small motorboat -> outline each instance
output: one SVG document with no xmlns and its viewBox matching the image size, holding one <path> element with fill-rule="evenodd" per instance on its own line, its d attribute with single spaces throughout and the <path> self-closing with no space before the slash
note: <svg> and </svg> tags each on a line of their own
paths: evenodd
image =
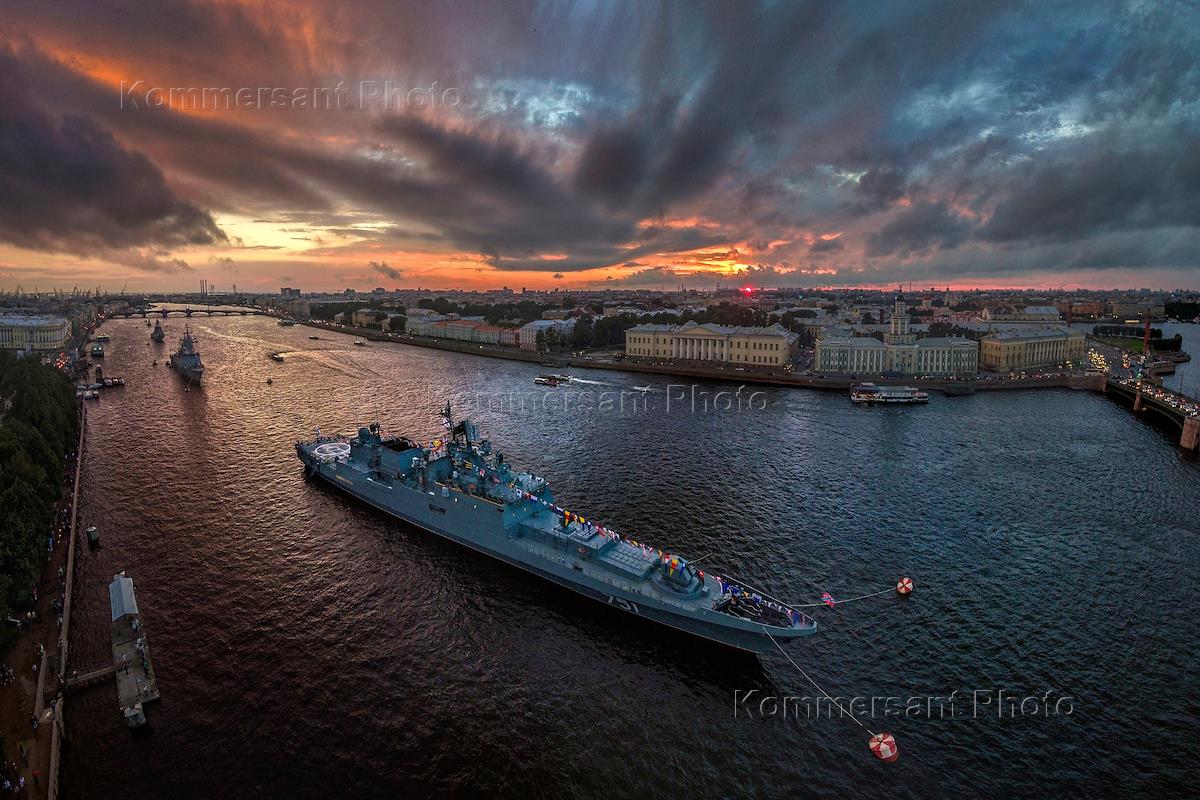
<svg viewBox="0 0 1200 800">
<path fill-rule="evenodd" d="M 554 387 L 558 386 L 562 382 L 554 376 L 548 375 L 539 375 L 533 379 L 533 383 L 537 385 L 549 386 Z"/>
<path fill-rule="evenodd" d="M 98 530 L 95 526 L 89 526 L 86 530 L 87 541 L 90 547 L 94 548 L 98 547 L 100 542 Z"/>
<path fill-rule="evenodd" d="M 359 346 L 365 346 L 366 344 L 365 340 L 359 339 L 355 339 L 353 343 L 354 345 Z"/>
<path fill-rule="evenodd" d="M 316 335 L 310 335 L 308 338 L 311 340 L 319 340 L 320 337 Z"/>
<path fill-rule="evenodd" d="M 277 362 L 283 362 L 285 357 L 280 353 L 276 352 L 271 354 L 270 357 L 273 360 Z"/>
<path fill-rule="evenodd" d="M 271 385 L 273 383 L 273 379 L 269 378 L 265 380 L 267 385 Z"/>
</svg>

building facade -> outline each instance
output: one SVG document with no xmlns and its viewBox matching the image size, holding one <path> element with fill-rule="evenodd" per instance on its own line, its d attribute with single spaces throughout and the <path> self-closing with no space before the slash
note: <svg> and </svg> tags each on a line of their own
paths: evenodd
<svg viewBox="0 0 1200 800">
<path fill-rule="evenodd" d="M 790 363 L 795 353 L 799 337 L 778 324 L 767 327 L 735 327 L 690 321 L 681 326 L 649 324 L 635 326 L 626 332 L 625 352 L 628 357 L 699 361 L 709 361 L 767 367 L 782 367 Z"/>
<path fill-rule="evenodd" d="M 552 331 L 560 338 L 568 336 L 573 332 L 575 325 L 575 318 L 560 320 L 541 319 L 532 321 L 518 329 L 518 343 L 521 350 L 534 351 L 539 350 L 537 341 L 539 332 L 544 336 Z"/>
<path fill-rule="evenodd" d="M 0 349 L 14 351 L 21 353 L 46 353 L 64 350 L 70 338 L 70 323 L 65 317 L 12 315 L 13 316 L 0 316 Z"/>
<path fill-rule="evenodd" d="M 824 374 L 879 375 L 890 373 L 937 376 L 968 376 L 976 374 L 979 368 L 979 345 L 975 341 L 960 337 L 928 337 L 919 339 L 911 331 L 907 309 L 902 298 L 897 298 L 889 332 L 884 334 L 883 340 L 865 336 L 833 336 L 816 340 L 814 370 Z"/>
<path fill-rule="evenodd" d="M 981 340 L 981 367 L 987 371 L 1006 372 L 1031 368 L 1057 365 L 1065 362 L 1083 360 L 1085 348 L 1085 336 L 1082 332 L 1064 329 L 1031 331 L 1006 331 L 989 335 Z"/>
</svg>

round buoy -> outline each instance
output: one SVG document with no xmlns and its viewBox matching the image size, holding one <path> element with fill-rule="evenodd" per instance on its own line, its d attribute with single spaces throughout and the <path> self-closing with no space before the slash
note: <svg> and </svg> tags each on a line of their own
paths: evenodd
<svg viewBox="0 0 1200 800">
<path fill-rule="evenodd" d="M 869 741 L 869 747 L 874 755 L 884 761 L 890 763 L 895 762 L 899 756 L 899 751 L 894 736 L 886 732 L 873 735 Z"/>
<path fill-rule="evenodd" d="M 913 591 L 914 585 L 912 579 L 907 577 L 900 577 L 896 586 L 896 592 L 900 595 L 908 595 Z"/>
</svg>

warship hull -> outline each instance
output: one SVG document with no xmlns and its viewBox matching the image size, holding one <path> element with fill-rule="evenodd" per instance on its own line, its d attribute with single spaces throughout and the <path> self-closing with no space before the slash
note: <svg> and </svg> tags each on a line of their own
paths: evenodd
<svg viewBox="0 0 1200 800">
<path fill-rule="evenodd" d="M 525 532 L 554 525 L 554 512 L 517 507 L 468 494 L 423 491 L 398 480 L 356 469 L 351 460 L 324 460 L 314 455 L 312 446 L 297 442 L 297 453 L 306 466 L 308 475 L 395 518 L 496 559 L 606 605 L 686 633 L 738 649 L 758 653 L 775 649 L 773 638 L 780 643 L 815 632 L 816 623 L 805 617 L 794 625 L 770 625 L 714 610 L 714 597 L 707 587 L 696 596 L 675 599 L 651 586 L 653 579 L 638 580 L 597 569 L 595 562 L 581 554 L 586 550 L 567 538 L 562 547 L 548 545 Z M 642 557 L 642 550 L 616 554 L 630 560 Z M 627 543 L 618 546 L 633 550 Z"/>
</svg>

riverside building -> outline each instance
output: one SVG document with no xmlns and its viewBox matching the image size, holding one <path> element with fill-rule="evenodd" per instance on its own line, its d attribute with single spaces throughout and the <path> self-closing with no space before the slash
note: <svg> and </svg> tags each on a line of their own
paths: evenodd
<svg viewBox="0 0 1200 800">
<path fill-rule="evenodd" d="M 45 353 L 63 350 L 70 338 L 70 324 L 65 317 L 47 316 L 6 315 L 0 317 L 0 349 L 14 351 L 24 354 L 31 353 Z"/>
<path fill-rule="evenodd" d="M 1053 329 L 1049 330 L 1011 330 L 987 335 L 981 341 L 981 367 L 986 370 L 1001 372 L 1056 365 L 1071 361 L 1080 361 L 1084 355 L 1086 336 L 1081 332 L 1072 330 Z"/>
<path fill-rule="evenodd" d="M 815 347 L 814 370 L 824 374 L 878 375 L 887 373 L 939 376 L 968 376 L 976 374 L 979 368 L 979 344 L 963 337 L 929 337 L 918 339 L 911 329 L 906 306 L 902 298 L 897 298 L 889 332 L 885 334 L 883 341 L 867 336 L 833 336 L 818 340 Z"/>
<path fill-rule="evenodd" d="M 799 337 L 777 323 L 769 327 L 736 327 L 690 321 L 682 325 L 642 324 L 629 329 L 626 333 L 625 353 L 628 357 L 729 363 L 749 366 L 782 367 L 790 363 L 795 352 Z"/>
</svg>

